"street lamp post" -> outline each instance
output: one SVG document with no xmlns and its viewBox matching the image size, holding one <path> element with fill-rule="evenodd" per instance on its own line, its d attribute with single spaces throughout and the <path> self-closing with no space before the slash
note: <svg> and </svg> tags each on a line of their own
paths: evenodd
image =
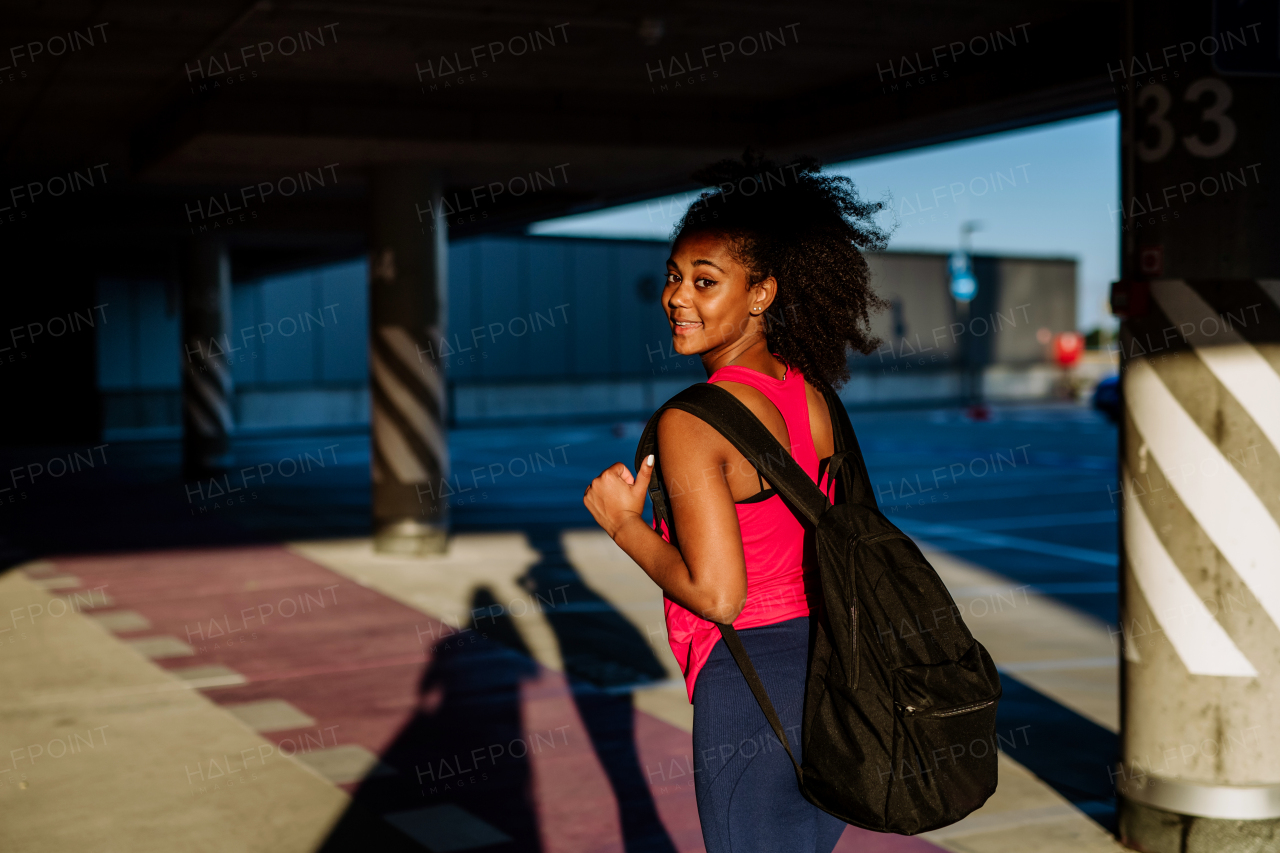
<svg viewBox="0 0 1280 853">
<path fill-rule="evenodd" d="M 980 404 L 982 392 L 979 371 L 982 367 L 976 364 L 976 352 L 969 339 L 970 304 L 977 292 L 977 281 L 973 271 L 971 245 L 973 232 L 981 229 L 981 222 L 967 219 L 960 227 L 960 249 L 949 257 L 950 291 L 955 301 L 956 318 L 963 328 L 959 343 L 961 370 L 961 398 L 966 405 L 975 406 Z"/>
</svg>

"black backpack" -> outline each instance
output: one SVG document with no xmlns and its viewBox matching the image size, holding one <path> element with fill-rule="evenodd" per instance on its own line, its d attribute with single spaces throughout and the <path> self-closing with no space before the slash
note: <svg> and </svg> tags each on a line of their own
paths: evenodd
<svg viewBox="0 0 1280 853">
<path fill-rule="evenodd" d="M 717 429 L 757 468 L 814 536 L 823 602 L 815 613 L 802 725 L 803 765 L 796 763 L 779 719 L 734 627 L 717 625 L 776 736 L 793 760 L 800 790 L 809 802 L 851 824 L 870 830 L 912 835 L 952 824 L 984 804 L 997 786 L 996 709 L 1002 686 L 993 660 L 964 624 L 949 592 L 916 545 L 878 510 L 862 455 L 844 406 L 830 388 L 822 389 L 831 414 L 835 452 L 829 463 L 829 479 L 837 483 L 834 506 L 766 427 L 729 392 L 704 382 L 678 393 L 651 417 L 638 445 L 636 467 L 652 452 L 656 463 L 649 489 L 656 519 L 665 520 L 672 544 L 678 542 L 657 459 L 657 423 L 662 412 L 671 407 L 687 411 Z"/>
</svg>

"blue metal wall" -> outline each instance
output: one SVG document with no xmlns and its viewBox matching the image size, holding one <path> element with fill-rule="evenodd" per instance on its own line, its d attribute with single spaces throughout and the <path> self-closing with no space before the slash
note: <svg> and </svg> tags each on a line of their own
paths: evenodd
<svg viewBox="0 0 1280 853">
<path fill-rule="evenodd" d="M 671 338 L 659 301 L 669 248 L 666 242 L 488 237 L 457 242 L 450 251 L 449 341 L 456 350 L 468 345 L 471 349 L 449 358 L 448 373 L 452 382 L 596 379 L 649 377 Z"/>
<path fill-rule="evenodd" d="M 367 285 L 365 261 L 360 260 L 235 285 L 233 289 L 230 345 L 233 377 L 236 386 L 303 386 L 367 382 Z M 174 295 L 163 282 L 103 280 L 98 283 L 98 301 L 105 304 L 106 321 L 98 331 L 98 385 L 104 391 L 178 390 L 181 382 L 180 320 Z"/>
<path fill-rule="evenodd" d="M 650 377 L 661 373 L 671 337 L 658 302 L 668 253 L 667 243 L 519 237 L 483 237 L 452 243 L 449 264 L 448 331 L 438 344 L 451 384 L 469 386 L 508 382 L 599 380 Z M 239 426 L 296 425 L 301 422 L 331 423 L 336 411 L 359 422 L 368 404 L 352 401 L 353 393 L 367 399 L 368 363 L 367 262 L 363 259 L 233 284 L 230 346 Z M 175 434 L 178 429 L 181 356 L 176 294 L 161 281 L 99 281 L 98 301 L 107 305 L 97 341 L 99 389 L 103 392 L 106 428 L 118 436 Z M 291 409 L 287 423 L 280 421 L 282 407 Z"/>
<path fill-rule="evenodd" d="M 232 344 L 242 351 L 233 353 L 233 380 L 237 387 L 366 384 L 368 377 L 367 352 L 367 264 L 363 259 L 239 284 L 232 288 Z"/>
<path fill-rule="evenodd" d="M 451 415 L 460 421 L 643 412 L 688 383 L 705 379 L 698 358 L 676 358 L 659 300 L 669 246 L 664 242 L 537 237 L 479 237 L 450 245 L 447 332 L 432 344 L 447 368 Z M 368 417 L 368 265 L 361 259 L 233 285 L 231 329 L 235 416 L 238 429 L 367 424 Z M 854 378 L 845 393 L 863 402 L 946 398 L 959 351 L 953 302 L 947 293 L 945 255 L 886 253 L 871 257 L 877 289 L 900 306 L 876 318 L 874 326 L 886 345 L 870 357 L 851 357 Z M 98 292 L 107 320 L 98 330 L 99 381 L 109 435 L 177 435 L 180 428 L 179 383 L 181 353 L 175 297 L 159 282 L 101 281 Z M 1064 260 L 979 258 L 982 288 L 974 309 L 984 329 L 968 336 L 987 361 L 1026 368 L 1045 359 L 1035 332 L 1073 328 L 1075 307 L 1075 264 Z M 1010 328 L 989 333 L 985 317 L 998 311 L 1017 319 Z M 931 357 L 921 358 L 916 348 L 928 345 Z"/>
</svg>

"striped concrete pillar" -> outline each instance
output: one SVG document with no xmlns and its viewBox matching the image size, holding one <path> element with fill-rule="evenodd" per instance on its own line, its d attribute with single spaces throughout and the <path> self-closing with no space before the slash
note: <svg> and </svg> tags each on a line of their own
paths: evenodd
<svg viewBox="0 0 1280 853">
<path fill-rule="evenodd" d="M 1280 34 L 1265 3 L 1126 1 L 1126 45 L 1106 69 L 1122 108 L 1122 198 L 1109 215 L 1121 229 L 1123 277 L 1111 301 L 1122 323 L 1121 535 L 1122 709 L 1121 756 L 1115 771 L 1121 841 L 1147 853 L 1226 853 L 1280 849 L 1280 500 L 1280 286 L 1280 216 L 1269 181 L 1280 135 Z"/>
<path fill-rule="evenodd" d="M 1140 285 L 1146 313 L 1126 321 L 1120 340 L 1125 352 L 1123 382 L 1126 406 L 1122 462 L 1123 526 L 1123 756 L 1116 775 L 1123 839 L 1141 851 L 1196 853 L 1277 848 L 1248 846 L 1266 838 L 1280 845 L 1280 728 L 1276 700 L 1280 695 L 1280 281 L 1199 282 L 1167 279 Z"/>
<path fill-rule="evenodd" d="M 375 547 L 382 552 L 427 553 L 445 550 L 448 525 L 448 451 L 445 424 L 444 363 L 438 359 L 446 315 L 447 273 L 446 219 L 435 215 L 441 208 L 441 185 L 438 173 L 421 165 L 378 167 L 371 175 L 370 290 L 370 335 L 372 482 Z"/>
<path fill-rule="evenodd" d="M 226 244 L 220 237 L 203 235 L 187 242 L 183 247 L 181 265 L 182 315 L 182 357 L 183 471 L 188 480 L 215 475 L 231 466 L 230 436 L 233 428 L 231 397 L 233 388 L 227 353 L 230 318 L 230 263 Z"/>
</svg>

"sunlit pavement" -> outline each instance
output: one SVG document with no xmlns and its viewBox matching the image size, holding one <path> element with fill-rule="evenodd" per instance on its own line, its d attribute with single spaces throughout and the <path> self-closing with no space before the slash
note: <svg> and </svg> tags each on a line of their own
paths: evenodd
<svg viewBox="0 0 1280 853">
<path fill-rule="evenodd" d="M 164 479 L 166 444 L 115 446 L 115 468 L 90 473 L 75 496 L 32 490 L 29 507 L 8 516 L 8 550 L 29 561 L 0 579 L 4 681 L 0 850 L 397 850 L 696 851 L 702 848 L 691 782 L 691 712 L 663 632 L 660 595 L 580 508 L 583 483 L 613 461 L 632 461 L 639 423 L 455 431 L 450 486 L 455 536 L 447 555 L 414 559 L 377 556 L 358 534 L 367 515 L 367 442 L 358 435 L 242 441 L 236 450 L 245 465 L 334 446 L 330 465 L 259 487 L 251 502 L 215 506 L 211 490 Z M 989 647 L 1006 678 L 998 730 L 1002 785 L 988 805 L 961 823 L 917 839 L 848 830 L 840 851 L 982 851 L 1119 849 L 1104 830 L 1115 814 L 1108 769 L 1117 747 L 1116 648 L 1106 626 L 1115 618 L 1114 428 L 1083 408 L 1062 406 L 997 409 L 991 422 L 974 423 L 951 411 L 881 413 L 854 417 L 881 503 L 929 552 L 977 636 Z M 58 511 L 79 511 L 72 555 L 56 547 Z M 142 551 L 142 543 L 177 544 L 180 534 L 204 547 Z"/>
</svg>

